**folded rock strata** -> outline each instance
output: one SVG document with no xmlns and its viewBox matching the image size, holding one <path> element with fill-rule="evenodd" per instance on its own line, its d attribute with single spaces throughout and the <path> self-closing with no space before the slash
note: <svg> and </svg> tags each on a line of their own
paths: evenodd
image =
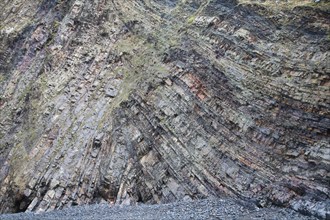
<svg viewBox="0 0 330 220">
<path fill-rule="evenodd" d="M 330 116 L 329 11 L 313 7 L 297 7 L 289 11 L 273 11 L 257 4 L 243 5 L 231 0 L 166 0 L 111 0 L 42 0 L 10 1 L 1 1 L 0 75 L 0 212 L 45 211 L 76 205 L 104 202 L 119 204 L 145 203 L 149 204 L 215 197 L 229 197 L 250 200 L 262 207 L 273 205 L 285 207 L 322 218 L 329 218 L 330 194 Z"/>
</svg>

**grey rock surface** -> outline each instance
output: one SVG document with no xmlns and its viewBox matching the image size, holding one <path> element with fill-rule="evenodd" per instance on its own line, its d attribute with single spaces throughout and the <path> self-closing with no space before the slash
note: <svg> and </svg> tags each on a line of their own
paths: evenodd
<svg viewBox="0 0 330 220">
<path fill-rule="evenodd" d="M 276 205 L 323 218 L 329 218 L 330 184 L 330 79 L 329 2 L 323 2 L 280 10 L 261 4 L 242 4 L 233 0 L 135 0 L 1 0 L 0 6 L 0 213 L 7 213 L 27 211 L 40 212 L 102 202 L 133 205 L 137 203 L 156 204 L 224 196 L 236 199 L 253 199 L 261 208 Z"/>
</svg>

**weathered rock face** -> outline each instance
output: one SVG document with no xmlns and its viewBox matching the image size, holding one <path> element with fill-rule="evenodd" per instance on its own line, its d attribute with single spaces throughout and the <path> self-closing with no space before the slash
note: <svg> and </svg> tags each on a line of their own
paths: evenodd
<svg viewBox="0 0 330 220">
<path fill-rule="evenodd" d="M 150 1 L 112 0 L 12 1 L 1 1 L 0 94 L 1 123 L 0 128 L 0 212 L 6 212 L 51 210 L 73 205 L 101 202 L 132 204 L 137 202 L 150 203 L 166 203 L 174 201 L 226 196 L 254 201 L 263 207 L 273 204 L 288 207 L 323 218 L 329 217 L 330 150 L 329 141 L 330 115 L 329 12 L 312 7 L 296 7 L 291 11 L 273 12 L 257 5 L 240 5 L 231 0 Z"/>
</svg>

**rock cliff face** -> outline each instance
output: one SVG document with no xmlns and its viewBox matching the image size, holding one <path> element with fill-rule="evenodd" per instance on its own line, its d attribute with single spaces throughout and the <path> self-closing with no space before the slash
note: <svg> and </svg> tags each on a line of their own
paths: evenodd
<svg viewBox="0 0 330 220">
<path fill-rule="evenodd" d="M 0 77 L 0 209 L 2 213 L 24 211 L 45 211 L 75 205 L 103 202 L 125 204 L 140 202 L 152 204 L 211 197 L 228 197 L 251 200 L 261 206 L 278 205 L 323 218 L 329 218 L 330 190 L 330 66 L 329 11 L 312 6 L 303 6 L 284 11 L 275 11 L 256 4 L 240 4 L 231 0 L 110 0 L 6 0 L 1 2 Z"/>
</svg>

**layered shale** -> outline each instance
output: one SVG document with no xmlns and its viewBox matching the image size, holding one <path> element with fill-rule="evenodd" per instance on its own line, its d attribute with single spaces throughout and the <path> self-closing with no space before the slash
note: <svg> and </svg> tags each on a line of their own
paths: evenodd
<svg viewBox="0 0 330 220">
<path fill-rule="evenodd" d="M 277 10 L 258 4 L 244 4 L 231 0 L 141 0 L 137 1 L 127 0 L 42 0 L 10 1 L 1 1 L 0 52 L 0 209 L 1 213 L 27 211 L 46 211 L 76 205 L 106 202 L 110 204 L 161 203 L 217 197 L 228 197 L 250 201 L 261 207 L 274 205 L 291 208 L 302 213 L 328 219 L 330 212 L 330 121 L 329 4 L 325 2 L 296 7 L 289 9 Z"/>
</svg>

